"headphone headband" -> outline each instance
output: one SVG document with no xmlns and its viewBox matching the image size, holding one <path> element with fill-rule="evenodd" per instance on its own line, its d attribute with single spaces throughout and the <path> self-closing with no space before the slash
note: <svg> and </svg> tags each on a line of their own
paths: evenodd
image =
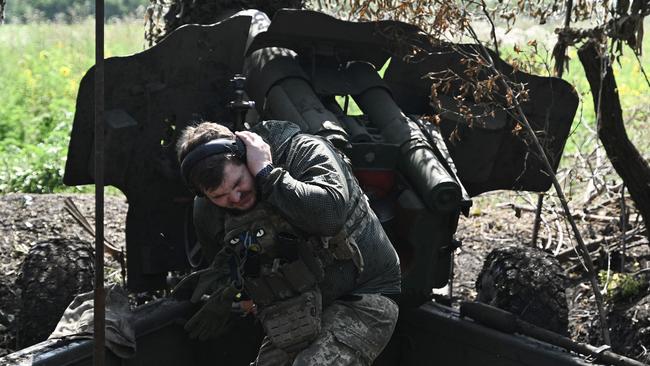
<svg viewBox="0 0 650 366">
<path fill-rule="evenodd" d="M 182 160 L 181 165 L 181 174 L 186 184 L 190 187 L 192 186 L 189 177 L 191 171 L 199 162 L 210 156 L 229 153 L 233 154 L 244 163 L 246 162 L 246 156 L 245 145 L 241 139 L 237 138 L 233 139 L 227 138 L 221 138 L 219 139 L 211 140 L 192 149 Z"/>
</svg>

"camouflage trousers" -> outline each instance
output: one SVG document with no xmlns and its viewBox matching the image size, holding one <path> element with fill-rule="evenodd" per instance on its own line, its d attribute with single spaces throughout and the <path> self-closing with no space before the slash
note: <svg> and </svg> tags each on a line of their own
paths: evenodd
<svg viewBox="0 0 650 366">
<path fill-rule="evenodd" d="M 366 294 L 355 296 L 349 300 L 337 300 L 322 311 L 322 329 L 320 335 L 306 348 L 299 352 L 290 354 L 274 346 L 266 336 L 263 341 L 256 360 L 250 366 L 336 366 L 357 365 L 370 366 L 389 341 L 395 327 L 398 316 L 398 307 L 392 300 L 378 294 Z"/>
</svg>

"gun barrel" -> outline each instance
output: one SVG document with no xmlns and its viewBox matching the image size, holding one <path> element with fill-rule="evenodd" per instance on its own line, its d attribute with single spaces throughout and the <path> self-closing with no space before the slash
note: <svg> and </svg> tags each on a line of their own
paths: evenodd
<svg viewBox="0 0 650 366">
<path fill-rule="evenodd" d="M 386 141 L 400 146 L 400 156 L 398 168 L 409 180 L 420 195 L 427 206 L 431 209 L 443 212 L 448 212 L 458 208 L 461 202 L 462 194 L 460 185 L 449 173 L 444 166 L 438 159 L 432 147 L 418 125 L 404 114 L 396 103 L 387 89 L 381 86 L 382 82 L 378 74 L 370 64 L 362 63 L 353 63 L 348 68 L 348 74 L 359 82 L 367 83 L 371 87 L 352 97 L 372 123 L 378 127 Z"/>
<path fill-rule="evenodd" d="M 324 106 L 307 81 L 301 78 L 295 77 L 290 77 L 281 80 L 270 89 L 267 95 L 266 106 L 267 117 L 271 118 L 291 121 L 298 124 L 304 132 L 321 135 L 326 137 L 336 145 L 347 143 L 347 139 L 348 135 L 341 125 L 336 116 Z"/>
<path fill-rule="evenodd" d="M 432 148 L 415 122 L 407 118 L 407 123 L 413 137 L 401 145 L 401 157 L 399 165 L 400 170 L 404 171 L 415 186 L 416 190 L 420 193 L 424 201 L 430 208 L 434 208 L 443 212 L 448 212 L 458 208 L 462 198 L 461 188 L 457 181 L 449 173 L 443 164 L 439 161 Z"/>
</svg>

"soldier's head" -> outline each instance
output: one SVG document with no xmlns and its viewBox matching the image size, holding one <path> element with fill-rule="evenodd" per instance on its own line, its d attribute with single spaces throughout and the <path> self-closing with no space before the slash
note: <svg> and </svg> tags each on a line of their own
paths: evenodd
<svg viewBox="0 0 650 366">
<path fill-rule="evenodd" d="M 181 172 L 188 186 L 200 195 L 204 195 L 217 206 L 229 209 L 246 210 L 254 206 L 256 202 L 256 196 L 254 180 L 246 165 L 245 156 L 245 149 L 242 142 L 237 140 L 233 132 L 225 126 L 212 122 L 204 122 L 194 126 L 190 126 L 183 130 L 177 144 L 177 154 L 181 167 Z"/>
</svg>

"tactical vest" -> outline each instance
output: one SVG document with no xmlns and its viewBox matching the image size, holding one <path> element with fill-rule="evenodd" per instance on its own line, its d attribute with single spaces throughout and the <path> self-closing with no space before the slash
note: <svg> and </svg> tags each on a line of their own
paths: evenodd
<svg viewBox="0 0 650 366">
<path fill-rule="evenodd" d="M 320 333 L 320 316 L 322 309 L 322 300 L 318 284 L 323 280 L 325 267 L 336 261 L 351 260 L 357 263 L 362 263 L 358 249 L 353 241 L 349 240 L 344 229 L 333 238 L 310 237 L 300 232 L 291 225 L 268 204 L 260 201 L 254 209 L 240 214 L 228 213 L 225 218 L 224 227 L 224 244 L 230 254 L 228 262 L 232 282 L 254 301 L 258 308 L 258 316 L 261 320 L 267 334 L 276 346 L 290 352 L 308 345 Z"/>
</svg>

